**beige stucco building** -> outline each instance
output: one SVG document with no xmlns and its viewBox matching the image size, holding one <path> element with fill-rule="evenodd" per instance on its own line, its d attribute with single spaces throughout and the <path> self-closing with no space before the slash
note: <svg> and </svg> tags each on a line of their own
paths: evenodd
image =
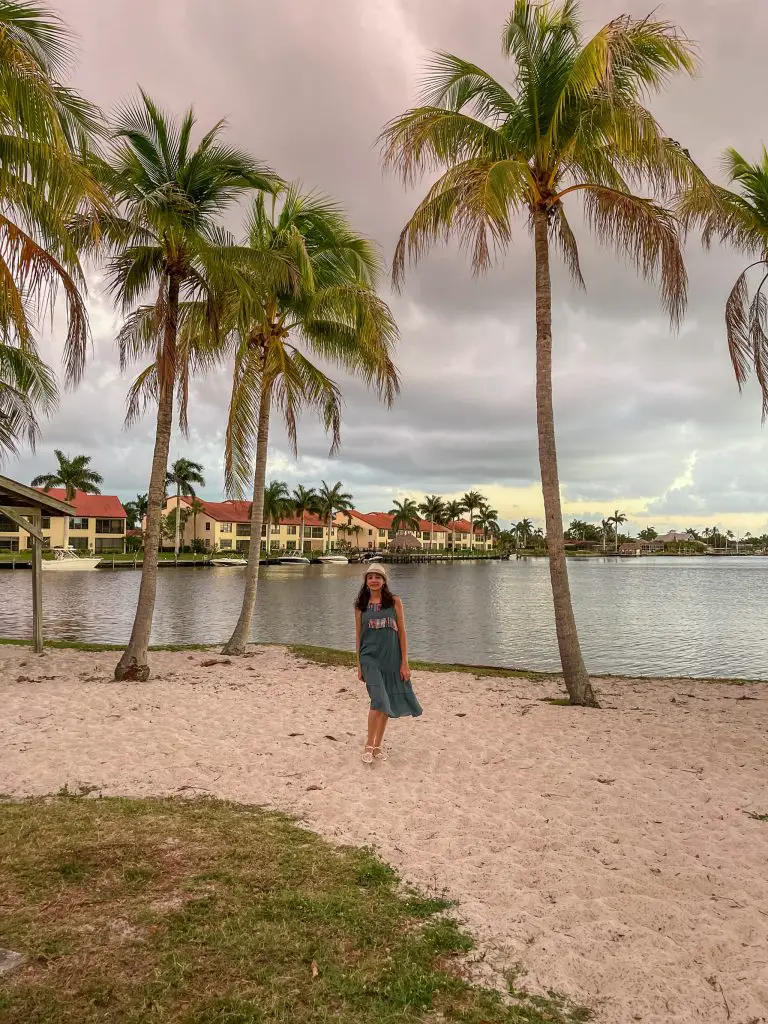
<svg viewBox="0 0 768 1024">
<path fill-rule="evenodd" d="M 95 554 L 124 552 L 127 516 L 119 498 L 115 496 L 86 494 L 78 491 L 70 501 L 63 488 L 53 488 L 43 492 L 55 499 L 66 502 L 75 508 L 76 515 L 68 519 L 64 517 L 42 517 L 42 529 L 45 550 L 68 546 L 79 551 L 88 551 Z M 4 517 L 0 517 L 0 550 L 25 551 L 30 548 L 29 534 Z"/>
</svg>

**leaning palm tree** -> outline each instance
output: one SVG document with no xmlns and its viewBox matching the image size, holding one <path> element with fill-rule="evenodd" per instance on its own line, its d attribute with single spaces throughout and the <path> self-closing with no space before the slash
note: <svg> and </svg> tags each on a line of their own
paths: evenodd
<svg viewBox="0 0 768 1024">
<path fill-rule="evenodd" d="M 203 466 L 197 462 L 184 458 L 180 458 L 173 463 L 170 471 L 166 472 L 166 485 L 175 487 L 174 555 L 178 558 L 180 543 L 180 509 L 181 495 L 196 498 L 195 486 L 204 487 Z"/>
<path fill-rule="evenodd" d="M 275 480 L 265 486 L 263 502 L 263 518 L 266 525 L 266 535 L 265 554 L 269 556 L 271 545 L 271 532 L 273 523 L 279 524 L 281 519 L 286 515 L 290 507 L 290 498 L 286 482 Z"/>
<path fill-rule="evenodd" d="M 470 531 L 470 551 L 472 551 L 474 546 L 474 524 L 475 512 L 481 508 L 485 501 L 485 497 L 479 491 L 470 491 L 465 493 L 461 501 L 465 509 L 469 515 Z"/>
<path fill-rule="evenodd" d="M 445 516 L 446 522 L 451 526 L 451 550 L 455 551 L 455 524 L 467 509 L 463 502 L 454 499 L 446 504 L 445 509 Z"/>
<path fill-rule="evenodd" d="M 536 388 L 539 449 L 556 628 L 564 677 L 572 704 L 597 705 L 578 642 L 567 574 L 555 437 L 551 378 L 552 344 L 550 246 L 557 246 L 577 283 L 583 284 L 576 241 L 564 207 L 580 197 L 587 223 L 601 242 L 611 244 L 634 263 L 645 277 L 660 277 L 663 302 L 675 323 L 681 317 L 686 294 L 686 277 L 675 218 L 663 204 L 664 197 L 689 184 L 697 172 L 684 150 L 665 134 L 642 100 L 662 88 L 673 74 L 694 71 L 693 46 L 672 25 L 653 18 L 617 17 L 588 41 L 583 37 L 578 0 L 517 0 L 501 35 L 504 54 L 514 62 L 514 81 L 509 89 L 472 62 L 444 52 L 433 56 L 421 105 L 392 120 L 382 132 L 383 159 L 407 184 L 436 171 L 440 174 L 402 232 L 394 257 L 393 280 L 401 285 L 407 259 L 418 260 L 433 243 L 454 234 L 470 252 L 475 273 L 490 267 L 493 252 L 507 249 L 521 220 L 532 230 L 535 256 L 536 328 Z M 637 195 L 636 188 L 645 184 L 657 199 Z"/>
<path fill-rule="evenodd" d="M 149 504 L 139 596 L 130 641 L 115 670 L 115 678 L 144 680 L 149 677 L 148 650 L 156 593 L 161 520 L 176 390 L 179 394 L 183 425 L 190 373 L 189 352 L 179 345 L 179 322 L 186 306 L 204 309 L 212 335 L 217 325 L 213 284 L 232 277 L 233 245 L 220 226 L 220 216 L 240 197 L 250 191 L 274 188 L 275 176 L 247 155 L 221 142 L 222 121 L 209 130 L 195 147 L 191 146 L 195 120 L 191 110 L 178 122 L 166 114 L 142 91 L 140 100 L 122 107 L 115 119 L 109 158 L 93 161 L 96 175 L 114 197 L 119 212 L 82 218 L 77 225 L 81 242 L 110 255 L 105 268 L 108 284 L 127 318 L 119 337 L 121 365 L 148 356 L 153 360 L 136 381 L 129 395 L 129 423 L 139 415 L 149 399 L 157 404 L 155 440 L 148 494 Z M 149 291 L 157 296 L 153 307 L 135 306 Z"/>
<path fill-rule="evenodd" d="M 419 506 L 419 510 L 430 523 L 429 540 L 429 547 L 432 548 L 433 544 L 434 523 L 440 522 L 445 514 L 445 504 L 442 498 L 437 495 L 427 495 L 424 500 Z"/>
<path fill-rule="evenodd" d="M 326 521 L 327 533 L 326 554 L 331 548 L 331 531 L 335 512 L 344 512 L 354 508 L 352 495 L 342 491 L 343 485 L 341 480 L 331 487 L 322 479 L 320 490 L 318 494 L 318 513 Z"/>
<path fill-rule="evenodd" d="M 86 455 L 66 456 L 60 449 L 54 449 L 54 454 L 58 463 L 57 471 L 39 475 L 32 480 L 32 487 L 43 487 L 46 491 L 55 488 L 64 488 L 66 501 L 72 501 L 78 491 L 93 494 L 101 494 L 100 486 L 103 482 L 102 476 L 90 468 L 91 457 Z"/>
<path fill-rule="evenodd" d="M 768 280 L 768 152 L 764 145 L 761 160 L 752 164 L 735 149 L 726 150 L 725 161 L 729 182 L 737 191 L 715 186 L 699 180 L 686 193 L 681 204 L 682 217 L 688 226 L 701 226 L 704 245 L 709 249 L 714 239 L 729 243 L 753 260 L 739 275 L 726 303 L 725 316 L 728 348 L 737 383 L 740 391 L 754 370 L 762 395 L 762 419 L 768 418 L 768 296 L 765 291 Z M 750 280 L 753 276 L 758 284 L 750 292 Z"/>
<path fill-rule="evenodd" d="M 299 551 L 304 552 L 305 521 L 307 513 L 316 514 L 319 510 L 320 504 L 318 495 L 314 488 L 306 488 L 302 485 L 297 485 L 290 497 L 290 504 L 294 515 L 300 517 L 299 544 Z"/>
<path fill-rule="evenodd" d="M 391 529 L 394 534 L 410 532 L 418 533 L 421 522 L 417 503 L 413 499 L 407 498 L 402 501 L 395 500 L 389 514 L 394 517 L 391 524 Z"/>
<path fill-rule="evenodd" d="M 392 356 L 398 331 L 391 313 L 376 291 L 382 267 L 374 246 L 352 229 L 340 208 L 326 197 L 303 193 L 296 184 L 278 189 L 269 204 L 261 196 L 254 203 L 248 226 L 247 249 L 255 260 L 276 262 L 285 268 L 287 279 L 244 274 L 251 290 L 229 293 L 227 308 L 235 357 L 225 454 L 225 479 L 229 490 L 240 489 L 249 479 L 253 488 L 251 537 L 261 534 L 270 416 L 274 406 L 281 412 L 294 454 L 297 448 L 297 417 L 306 406 L 318 412 L 331 439 L 331 452 L 339 445 L 340 393 L 336 384 L 311 360 L 318 358 L 360 378 L 390 406 L 400 387 Z M 259 545 L 250 546 L 240 617 L 224 650 L 229 654 L 244 654 L 251 637 L 258 582 Z"/>
<path fill-rule="evenodd" d="M 69 221 L 83 204 L 104 204 L 105 199 L 81 157 L 101 128 L 100 113 L 62 81 L 71 69 L 72 37 L 56 13 L 28 0 L 0 0 L 0 282 L 0 452 L 16 452 L 19 442 L 33 445 L 38 433 L 37 412 L 50 413 L 57 394 L 55 378 L 38 356 L 35 343 L 36 314 L 52 313 L 60 289 L 66 300 L 65 370 L 68 383 L 77 383 L 83 371 L 89 327 L 84 300 L 85 280 L 69 228 Z"/>
<path fill-rule="evenodd" d="M 616 509 L 612 515 L 607 518 L 607 523 L 613 525 L 614 538 L 615 544 L 615 551 L 618 552 L 618 544 L 619 526 L 626 522 L 627 518 L 626 514 L 617 509 Z"/>
</svg>

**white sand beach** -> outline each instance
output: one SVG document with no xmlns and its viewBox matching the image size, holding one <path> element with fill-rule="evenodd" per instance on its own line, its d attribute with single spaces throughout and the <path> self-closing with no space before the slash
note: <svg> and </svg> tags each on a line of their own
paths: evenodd
<svg viewBox="0 0 768 1024">
<path fill-rule="evenodd" d="M 556 684 L 448 673 L 414 673 L 414 684 L 425 711 L 423 719 L 390 724 L 390 761 L 368 767 L 359 762 L 367 701 L 353 671 L 302 663 L 282 648 L 257 648 L 241 662 L 202 652 L 152 654 L 153 679 L 144 685 L 111 682 L 115 654 L 53 651 L 36 658 L 24 647 L 0 647 L 0 792 L 17 797 L 93 785 L 102 795 L 207 794 L 289 811 L 317 831 L 338 842 L 372 845 L 413 884 L 450 895 L 492 966 L 502 971 L 520 964 L 519 984 L 533 991 L 553 988 L 593 1007 L 601 1023 L 760 1024 L 768 1020 L 768 823 L 748 816 L 768 811 L 768 684 L 739 686 L 685 681 L 597 680 L 602 712 L 549 705 L 538 698 L 561 695 Z"/>
</svg>

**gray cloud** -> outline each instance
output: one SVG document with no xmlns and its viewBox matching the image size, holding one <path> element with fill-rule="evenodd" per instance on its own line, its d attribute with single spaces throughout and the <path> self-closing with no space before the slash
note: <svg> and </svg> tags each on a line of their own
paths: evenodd
<svg viewBox="0 0 768 1024">
<path fill-rule="evenodd" d="M 340 199 L 359 228 L 378 240 L 387 257 L 420 191 L 406 192 L 380 169 L 375 139 L 382 124 L 416 100 L 419 71 L 430 49 L 452 49 L 506 77 L 497 40 L 510 0 L 382 0 L 268 5 L 236 0 L 220 5 L 198 0 L 100 0 L 60 0 L 59 10 L 82 38 L 76 85 L 108 110 L 142 85 L 170 110 L 194 104 L 201 126 L 227 116 L 230 138 L 279 170 Z M 764 521 L 768 499 L 765 448 L 754 389 L 739 397 L 726 353 L 722 313 L 726 295 L 741 266 L 740 256 L 722 248 L 705 255 L 694 239 L 689 247 L 690 307 L 682 332 L 672 336 L 653 287 L 580 232 L 587 291 L 580 293 L 555 266 L 555 398 L 565 507 L 599 519 L 619 503 L 660 526 L 683 526 L 685 518 L 742 516 Z M 403 295 L 391 297 L 401 328 L 402 397 L 388 413 L 355 381 L 345 381 L 344 443 L 340 456 L 328 461 L 327 441 L 311 416 L 302 423 L 299 461 L 292 460 L 280 425 L 273 430 L 272 471 L 292 483 L 342 478 L 364 508 L 386 507 L 395 493 L 487 488 L 507 516 L 535 514 L 537 470 L 534 395 L 532 252 L 523 224 L 514 247 L 485 278 L 473 279 L 463 254 L 440 247 L 408 275 Z M 754 87 L 755 70 L 762 67 L 768 8 L 745 0 L 667 0 L 659 14 L 680 24 L 699 44 L 704 65 L 697 82 L 676 82 L 653 106 L 662 122 L 714 175 L 724 146 L 735 145 L 753 157 L 761 144 L 763 90 Z M 64 398 L 35 459 L 25 455 L 11 471 L 30 477 L 50 461 L 53 446 L 90 452 L 109 489 L 126 496 L 146 488 L 152 444 L 152 417 L 128 434 L 121 427 L 126 382 L 116 374 L 113 341 L 118 320 L 96 282 L 91 294 L 95 349 L 84 387 Z M 209 496 L 219 496 L 222 478 L 221 453 L 228 389 L 225 373 L 195 385 L 191 439 L 175 438 L 172 454 L 189 453 L 207 466 Z M 655 5 L 647 0 L 593 0 L 584 4 L 592 29 L 623 10 L 642 15 Z"/>
</svg>

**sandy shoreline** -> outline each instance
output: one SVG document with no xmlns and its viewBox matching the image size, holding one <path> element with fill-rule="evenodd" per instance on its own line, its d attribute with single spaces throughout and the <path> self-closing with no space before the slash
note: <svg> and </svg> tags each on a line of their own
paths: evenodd
<svg viewBox="0 0 768 1024">
<path fill-rule="evenodd" d="M 0 792 L 16 797 L 56 792 L 63 786 L 96 786 L 104 795 L 209 794 L 294 812 L 312 828 L 338 841 L 373 845 L 411 881 L 423 888 L 446 890 L 497 968 L 522 964 L 521 984 L 534 990 L 552 988 L 594 1007 L 602 1024 L 642 1022 L 762 1024 L 768 1020 L 768 823 L 752 819 L 747 812 L 768 813 L 768 684 L 738 686 L 684 681 L 600 680 L 601 713 L 551 706 L 537 698 L 561 695 L 556 684 L 445 673 L 419 673 L 414 681 L 426 714 L 420 721 L 391 724 L 391 761 L 367 769 L 359 760 L 366 700 L 352 670 L 304 664 L 280 648 L 260 648 L 242 662 L 201 666 L 215 655 L 199 652 L 153 653 L 154 678 L 147 684 L 111 683 L 115 654 L 56 650 L 36 659 L 26 648 L 0 646 Z"/>
</svg>

